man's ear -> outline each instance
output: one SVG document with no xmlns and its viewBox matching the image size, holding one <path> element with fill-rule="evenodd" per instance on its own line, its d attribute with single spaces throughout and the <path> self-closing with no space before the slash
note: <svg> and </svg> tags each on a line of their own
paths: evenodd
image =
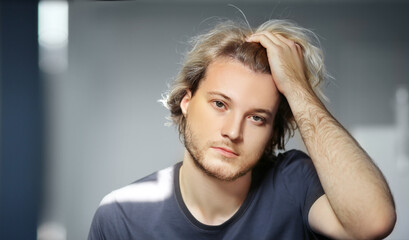
<svg viewBox="0 0 409 240">
<path fill-rule="evenodd" d="M 186 90 L 186 94 L 185 95 L 182 99 L 180 103 L 180 107 L 184 116 L 186 116 L 187 111 L 192 95 L 190 90 Z"/>
</svg>

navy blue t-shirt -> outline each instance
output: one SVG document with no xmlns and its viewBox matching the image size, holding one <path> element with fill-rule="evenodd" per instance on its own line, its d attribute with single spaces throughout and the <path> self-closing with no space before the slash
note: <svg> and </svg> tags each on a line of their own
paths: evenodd
<svg viewBox="0 0 409 240">
<path fill-rule="evenodd" d="M 105 239 L 198 239 L 315 239 L 319 236 L 313 233 L 308 222 L 308 214 L 311 206 L 324 193 L 311 159 L 303 152 L 292 150 L 279 155 L 274 163 L 268 163 L 253 172 L 253 178 L 249 193 L 239 210 L 228 220 L 221 225 L 213 226 L 203 224 L 194 218 L 187 208 L 183 201 L 179 186 L 179 170 L 182 162 L 173 166 L 150 175 L 107 195 L 102 201 L 94 216 L 88 238 L 90 240 Z"/>
</svg>

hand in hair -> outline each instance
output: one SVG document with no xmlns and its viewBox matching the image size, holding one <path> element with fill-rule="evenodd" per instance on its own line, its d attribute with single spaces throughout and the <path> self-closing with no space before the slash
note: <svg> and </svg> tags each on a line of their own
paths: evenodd
<svg viewBox="0 0 409 240">
<path fill-rule="evenodd" d="M 259 43 L 266 48 L 272 76 L 279 91 L 288 98 L 290 94 L 295 93 L 297 89 L 307 90 L 312 92 L 312 89 L 305 76 L 304 71 L 303 55 L 301 46 L 293 41 L 286 38 L 282 35 L 264 31 L 265 32 L 255 33 L 246 40 L 249 42 L 255 42 Z"/>
<path fill-rule="evenodd" d="M 386 237 L 393 229 L 396 219 L 395 207 L 392 195 L 383 175 L 368 155 L 345 129 L 328 111 L 313 91 L 305 76 L 303 56 L 301 47 L 297 44 L 281 35 L 268 32 L 260 32 L 251 36 L 247 41 L 260 43 L 266 50 L 273 79 L 279 91 L 286 97 L 306 147 L 316 169 L 325 193 L 312 206 L 309 212 L 308 219 L 310 225 L 313 230 L 331 238 L 344 239 L 378 239 Z"/>
</svg>

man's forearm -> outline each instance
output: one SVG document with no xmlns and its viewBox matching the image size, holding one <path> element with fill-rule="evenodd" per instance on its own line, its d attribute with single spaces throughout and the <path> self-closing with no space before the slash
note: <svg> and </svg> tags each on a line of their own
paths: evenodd
<svg viewBox="0 0 409 240">
<path fill-rule="evenodd" d="M 381 231 L 389 224 L 393 224 L 395 220 L 395 213 L 393 200 L 388 186 L 382 174 L 367 154 L 354 139 L 330 114 L 322 103 L 311 90 L 301 89 L 286 96 L 293 113 L 303 140 L 311 157 L 331 206 L 344 228 L 354 236 L 361 234 L 363 229 L 373 229 Z"/>
</svg>

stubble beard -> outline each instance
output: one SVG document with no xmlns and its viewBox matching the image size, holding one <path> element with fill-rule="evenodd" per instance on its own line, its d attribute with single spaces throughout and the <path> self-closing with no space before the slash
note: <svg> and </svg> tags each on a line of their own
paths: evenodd
<svg viewBox="0 0 409 240">
<path fill-rule="evenodd" d="M 211 145 L 212 147 L 211 143 L 207 143 L 201 150 L 197 145 L 198 142 L 186 118 L 186 123 L 184 131 L 184 144 L 194 163 L 202 172 L 211 177 L 223 181 L 227 181 L 229 182 L 234 181 L 241 177 L 245 175 L 252 170 L 258 161 L 253 164 L 249 165 L 245 165 L 235 172 L 231 172 L 228 174 L 225 173 L 228 172 L 221 169 L 216 169 L 212 167 L 210 162 L 210 165 L 206 163 L 205 154 L 206 149 L 208 149 Z M 236 161 L 221 156 L 219 157 L 227 161 Z"/>
</svg>

